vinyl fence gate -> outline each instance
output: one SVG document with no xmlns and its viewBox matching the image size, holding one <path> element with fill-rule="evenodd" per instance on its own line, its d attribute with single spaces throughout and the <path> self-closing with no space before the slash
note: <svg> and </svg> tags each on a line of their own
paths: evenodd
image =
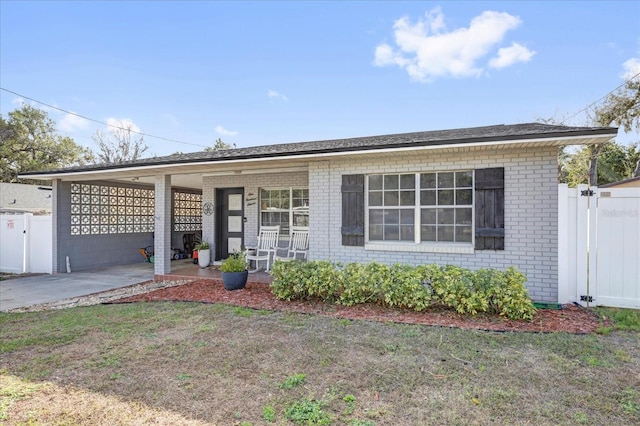
<svg viewBox="0 0 640 426">
<path fill-rule="evenodd" d="M 562 183 L 559 187 L 559 226 L 558 253 L 559 303 L 577 302 L 584 306 L 604 306 L 640 309 L 640 188 L 597 188 L 581 185 L 576 188 L 569 188 Z"/>
<path fill-rule="evenodd" d="M 0 215 L 0 272 L 13 273 L 52 273 L 52 216 L 37 216 L 28 213 L 24 214 L 18 214 Z"/>
</svg>

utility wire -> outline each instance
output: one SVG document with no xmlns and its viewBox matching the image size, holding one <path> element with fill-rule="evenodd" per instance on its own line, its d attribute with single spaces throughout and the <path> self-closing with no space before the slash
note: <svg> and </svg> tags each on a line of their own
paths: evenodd
<svg viewBox="0 0 640 426">
<path fill-rule="evenodd" d="M 141 136 L 148 137 L 181 144 L 207 148 L 207 146 L 198 144 L 181 141 L 136 131 L 129 128 L 125 128 L 117 125 L 111 124 L 63 109 L 12 91 L 0 86 L 0 90 L 13 94 L 20 97 L 37 103 L 59 111 L 79 117 L 83 119 L 117 129 L 130 132 Z"/>
<path fill-rule="evenodd" d="M 587 110 L 607 97 L 637 77 L 640 76 L 640 72 L 639 72 L 612 90 L 608 92 L 608 93 L 597 100 L 568 117 L 561 121 L 561 124 L 565 124 L 569 120 L 573 118 L 579 114 Z"/>
</svg>

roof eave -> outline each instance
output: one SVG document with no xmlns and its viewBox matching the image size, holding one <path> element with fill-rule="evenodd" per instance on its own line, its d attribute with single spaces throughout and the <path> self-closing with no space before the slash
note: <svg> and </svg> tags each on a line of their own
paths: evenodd
<svg viewBox="0 0 640 426">
<path fill-rule="evenodd" d="M 232 158 L 210 158 L 175 160 L 170 162 L 162 161 L 140 163 L 107 165 L 103 167 L 81 170 L 73 170 L 58 172 L 45 171 L 19 174 L 20 178 L 38 179 L 42 180 L 61 179 L 77 176 L 98 175 L 106 175 L 111 172 L 127 170 L 133 172 L 147 171 L 160 168 L 175 168 L 193 165 L 208 165 L 216 166 L 294 159 L 300 160 L 343 156 L 381 154 L 392 152 L 427 150 L 444 150 L 474 148 L 504 148 L 509 149 L 520 145 L 533 144 L 562 146 L 573 145 L 590 145 L 608 142 L 617 135 L 617 128 L 604 128 L 572 132 L 562 132 L 510 137 L 490 137 L 435 141 L 412 142 L 373 146 L 349 147 L 281 153 L 268 153 L 236 156 Z"/>
</svg>

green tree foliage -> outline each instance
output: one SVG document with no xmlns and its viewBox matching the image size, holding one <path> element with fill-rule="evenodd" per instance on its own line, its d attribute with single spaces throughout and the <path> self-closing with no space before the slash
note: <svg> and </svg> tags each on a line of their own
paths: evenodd
<svg viewBox="0 0 640 426">
<path fill-rule="evenodd" d="M 88 149 L 76 144 L 71 138 L 58 135 L 54 123 L 48 116 L 46 112 L 25 104 L 16 110 L 9 112 L 7 121 L 0 116 L 0 181 L 28 183 L 30 180 L 18 179 L 19 173 L 34 171 L 41 171 L 86 164 L 93 162 L 93 153 Z"/>
<path fill-rule="evenodd" d="M 615 93 L 610 94 L 599 108 L 596 109 L 596 118 L 598 123 L 605 126 L 614 125 L 623 128 L 625 132 L 629 132 L 633 130 L 640 131 L 640 75 L 636 75 L 625 83 L 625 85 Z"/>
<path fill-rule="evenodd" d="M 577 148 L 563 148 L 559 154 L 559 181 L 574 186 L 578 184 L 602 185 L 640 175 L 640 141 L 624 146 L 614 142 Z M 640 131 L 640 75 L 635 75 L 624 84 L 620 89 L 606 97 L 602 104 L 595 109 L 593 116 L 593 124 L 599 126 L 617 126 L 622 128 L 625 132 Z M 556 122 L 552 118 L 542 122 Z"/>
<path fill-rule="evenodd" d="M 613 142 L 611 142 L 603 145 L 599 152 L 597 166 L 597 181 L 599 185 L 602 185 L 633 177 L 636 172 L 637 165 L 640 160 L 640 141 L 626 146 Z M 566 148 L 560 152 L 559 159 L 561 169 L 560 176 L 560 182 L 565 183 L 574 188 L 577 184 L 588 184 L 592 151 L 591 147 L 581 147 L 569 153 Z"/>
<path fill-rule="evenodd" d="M 223 142 L 221 138 L 218 138 L 213 146 L 205 148 L 205 152 L 211 152 L 221 150 L 231 149 L 236 148 L 235 142 L 231 144 Z"/>
</svg>

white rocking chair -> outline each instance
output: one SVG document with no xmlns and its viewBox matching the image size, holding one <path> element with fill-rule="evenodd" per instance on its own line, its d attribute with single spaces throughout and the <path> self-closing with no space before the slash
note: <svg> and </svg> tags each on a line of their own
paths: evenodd
<svg viewBox="0 0 640 426">
<path fill-rule="evenodd" d="M 256 247 L 247 247 L 247 254 L 246 258 L 249 265 L 251 261 L 255 261 L 255 269 L 250 269 L 249 272 L 252 273 L 259 271 L 259 262 L 263 261 L 266 262 L 266 271 L 270 271 L 271 261 L 271 257 L 275 254 L 277 247 L 280 229 L 279 225 L 274 226 L 262 226 L 259 231 L 258 240 Z"/>
<path fill-rule="evenodd" d="M 273 260 L 288 261 L 299 259 L 302 260 L 306 260 L 308 255 L 309 239 L 309 227 L 293 227 L 289 242 L 289 245 L 286 249 L 286 254 L 282 256 L 278 256 L 277 250 Z"/>
</svg>

